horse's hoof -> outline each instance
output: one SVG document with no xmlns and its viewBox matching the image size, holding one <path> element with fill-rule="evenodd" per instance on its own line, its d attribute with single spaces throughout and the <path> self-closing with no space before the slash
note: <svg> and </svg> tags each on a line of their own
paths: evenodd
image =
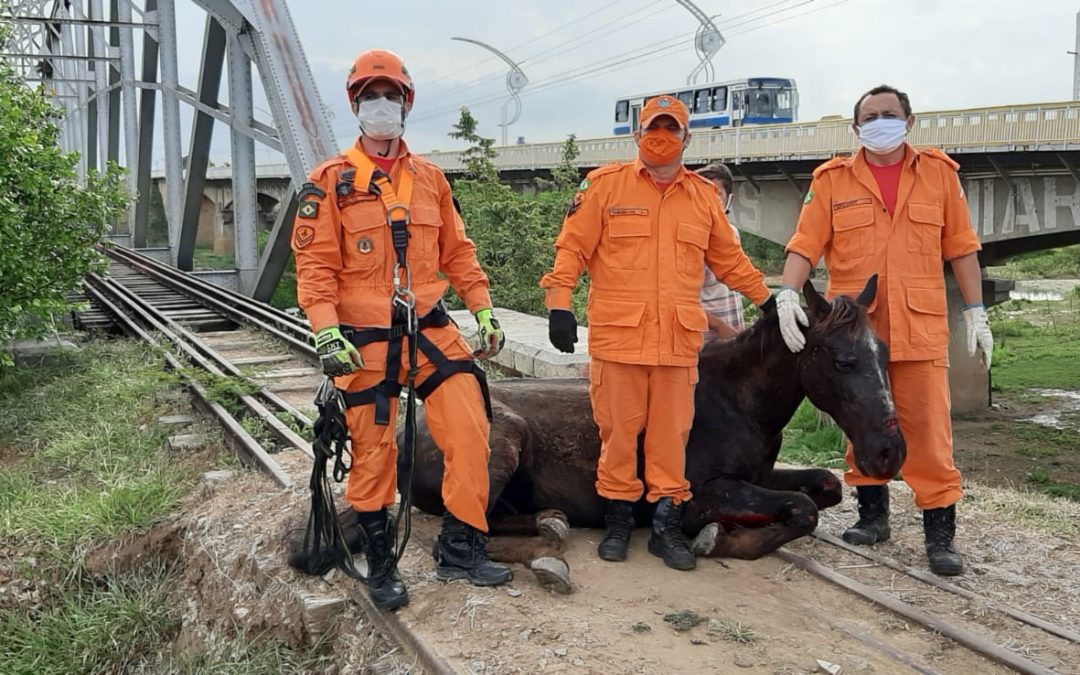
<svg viewBox="0 0 1080 675">
<path fill-rule="evenodd" d="M 550 543 L 557 544 L 562 544 L 566 539 L 568 535 L 569 529 L 567 518 L 561 511 L 555 510 L 548 510 L 542 512 L 537 515 L 537 526 L 539 536 Z"/>
<path fill-rule="evenodd" d="M 574 590 L 570 579 L 569 568 L 565 561 L 552 557 L 542 557 L 530 561 L 529 566 L 540 585 L 561 594 L 569 594 Z"/>
<path fill-rule="evenodd" d="M 711 554 L 715 547 L 717 539 L 720 533 L 720 524 L 713 522 L 706 524 L 695 538 L 691 545 L 692 552 L 697 556 L 707 556 Z"/>
</svg>

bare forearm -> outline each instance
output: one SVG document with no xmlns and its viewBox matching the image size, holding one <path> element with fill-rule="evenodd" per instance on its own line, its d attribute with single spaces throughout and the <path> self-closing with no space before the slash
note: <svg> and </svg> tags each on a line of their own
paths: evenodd
<svg viewBox="0 0 1080 675">
<path fill-rule="evenodd" d="M 801 255 L 794 253 L 788 253 L 783 270 L 783 277 L 782 282 L 784 286 L 800 290 L 809 277 L 812 267 L 811 262 Z"/>
<path fill-rule="evenodd" d="M 721 338 L 729 338 L 737 335 L 738 331 L 728 323 L 711 313 L 707 313 L 707 320 L 709 329 L 714 332 Z"/>
<path fill-rule="evenodd" d="M 978 258 L 976 252 L 953 259 L 950 263 L 966 306 L 982 304 L 982 278 Z"/>
</svg>

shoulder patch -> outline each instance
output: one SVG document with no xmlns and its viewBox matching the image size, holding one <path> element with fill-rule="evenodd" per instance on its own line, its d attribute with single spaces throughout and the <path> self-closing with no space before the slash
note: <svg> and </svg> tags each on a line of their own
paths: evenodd
<svg viewBox="0 0 1080 675">
<path fill-rule="evenodd" d="M 306 182 L 297 193 L 297 198 L 300 202 L 309 197 L 314 197 L 318 199 L 322 199 L 326 196 L 326 192 L 311 182 Z"/>
<path fill-rule="evenodd" d="M 300 201 L 297 210 L 297 217 L 304 219 L 313 219 L 317 218 L 319 210 L 319 202 L 311 199 L 310 199 Z"/>
<path fill-rule="evenodd" d="M 456 196 L 451 195 L 452 200 L 455 210 L 459 216 L 462 214 L 462 211 L 460 203 Z"/>
<path fill-rule="evenodd" d="M 931 157 L 948 164 L 955 170 L 959 170 L 959 164 L 939 148 L 933 147 L 928 148 L 919 149 L 919 154 L 922 156 Z"/>
</svg>

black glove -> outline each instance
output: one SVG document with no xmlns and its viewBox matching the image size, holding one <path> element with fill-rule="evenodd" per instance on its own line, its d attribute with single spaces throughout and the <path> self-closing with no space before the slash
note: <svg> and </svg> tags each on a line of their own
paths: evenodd
<svg viewBox="0 0 1080 675">
<path fill-rule="evenodd" d="M 552 345 L 564 353 L 574 353 L 574 343 L 578 342 L 577 333 L 577 321 L 572 311 L 554 309 L 549 312 L 549 339 Z"/>
</svg>

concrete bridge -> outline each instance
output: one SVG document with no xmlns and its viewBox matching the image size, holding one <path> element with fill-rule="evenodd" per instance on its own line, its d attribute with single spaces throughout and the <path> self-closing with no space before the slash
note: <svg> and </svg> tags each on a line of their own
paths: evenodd
<svg viewBox="0 0 1080 675">
<path fill-rule="evenodd" d="M 909 139 L 914 145 L 941 147 L 958 161 L 974 224 L 984 245 L 983 264 L 995 264 L 1014 254 L 1080 242 L 1080 101 L 919 113 Z M 814 168 L 827 159 L 858 147 L 848 119 L 826 119 L 817 122 L 695 131 L 685 157 L 688 166 L 695 168 L 711 161 L 726 161 L 736 173 L 734 222 L 741 228 L 782 245 L 789 240 Z M 547 175 L 561 163 L 563 142 L 497 147 L 496 165 L 503 180 L 525 191 L 534 189 L 534 178 Z M 230 241 L 231 169 L 213 166 L 207 170 L 199 241 L 214 240 L 216 251 L 225 253 Z M 290 188 L 289 167 L 283 163 L 257 166 L 257 188 L 261 225 L 268 228 Z M 637 150 L 631 137 L 613 137 L 578 141 L 579 156 L 572 163 L 583 172 L 609 162 L 633 159 Z M 462 174 L 461 152 L 435 152 L 426 155 L 454 178 Z M 153 176 L 159 190 L 164 190 L 164 175 Z"/>
</svg>

